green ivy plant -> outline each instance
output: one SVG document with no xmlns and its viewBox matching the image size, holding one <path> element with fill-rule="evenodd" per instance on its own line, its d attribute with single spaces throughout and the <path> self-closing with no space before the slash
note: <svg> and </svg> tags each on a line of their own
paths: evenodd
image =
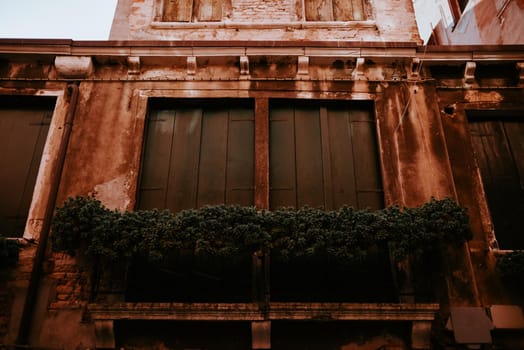
<svg viewBox="0 0 524 350">
<path fill-rule="evenodd" d="M 19 244 L 17 240 L 11 240 L 4 237 L 0 235 L 0 270 L 7 269 L 5 268 L 15 267 L 18 261 L 20 248 Z"/>
<path fill-rule="evenodd" d="M 515 288 L 519 290 L 524 290 L 524 251 L 515 251 L 497 257 L 497 268 L 503 281 L 508 285 Z"/>
<path fill-rule="evenodd" d="M 450 199 L 432 200 L 419 208 L 392 207 L 377 211 L 355 210 L 349 207 L 343 207 L 335 211 L 327 211 L 306 207 L 299 209 L 283 209 L 272 211 L 258 210 L 252 207 L 230 206 L 208 206 L 198 209 L 183 210 L 175 215 L 166 210 L 132 211 L 121 212 L 107 209 L 96 197 L 80 197 L 70 198 L 56 211 L 52 226 L 52 247 L 54 251 L 66 252 L 72 256 L 80 250 L 88 257 L 106 261 L 121 261 L 139 255 L 159 262 L 175 249 L 190 249 L 197 253 L 202 252 L 213 255 L 228 256 L 242 252 L 263 252 L 287 258 L 324 255 L 346 262 L 363 261 L 372 248 L 389 246 L 394 257 L 399 261 L 409 256 L 419 256 L 443 243 L 460 244 L 472 238 L 466 210 Z"/>
</svg>

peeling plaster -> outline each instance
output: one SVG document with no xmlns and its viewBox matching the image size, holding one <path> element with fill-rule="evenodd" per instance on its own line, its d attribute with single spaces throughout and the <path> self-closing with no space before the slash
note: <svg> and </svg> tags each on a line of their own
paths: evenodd
<svg viewBox="0 0 524 350">
<path fill-rule="evenodd" d="M 125 174 L 121 176 L 95 186 L 94 189 L 96 196 L 104 205 L 110 209 L 115 209 L 124 210 L 128 209 L 132 199 L 129 198 L 128 191 L 131 186 L 128 178 Z"/>
<path fill-rule="evenodd" d="M 501 102 L 504 100 L 503 96 L 499 93 L 495 91 L 486 92 L 480 91 L 466 91 L 465 96 L 466 101 L 471 103 L 478 102 Z"/>
</svg>

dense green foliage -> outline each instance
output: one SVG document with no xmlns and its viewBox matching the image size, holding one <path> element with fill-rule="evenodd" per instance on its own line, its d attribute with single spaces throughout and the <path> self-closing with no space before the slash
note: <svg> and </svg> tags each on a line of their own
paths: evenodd
<svg viewBox="0 0 524 350">
<path fill-rule="evenodd" d="M 88 256 L 114 260 L 129 258 L 138 254 L 159 261 L 173 249 L 184 248 L 216 255 L 226 256 L 240 252 L 267 252 L 287 258 L 302 256 L 325 255 L 348 262 L 363 260 L 371 248 L 389 245 L 395 258 L 399 260 L 409 255 L 419 256 L 443 243 L 461 244 L 471 238 L 466 210 L 449 199 L 433 200 L 418 208 L 403 208 L 393 207 L 377 211 L 355 210 L 346 206 L 336 211 L 327 211 L 305 207 L 301 209 L 284 209 L 272 211 L 258 211 L 252 207 L 228 206 L 212 206 L 182 211 L 175 215 L 167 211 L 152 210 L 148 211 L 122 212 L 106 209 L 97 199 L 90 197 L 69 198 L 56 212 L 53 222 L 52 246 L 55 251 L 63 251 L 73 255 L 80 250 Z"/>
<path fill-rule="evenodd" d="M 13 267 L 17 265 L 19 254 L 19 245 L 18 241 L 14 240 L 10 240 L 0 235 L 0 269 L 8 268 L 9 267 Z"/>
<path fill-rule="evenodd" d="M 501 255 L 497 257 L 497 267 L 504 282 L 508 284 L 519 289 L 524 289 L 524 251 L 516 251 L 507 254 Z"/>
</svg>

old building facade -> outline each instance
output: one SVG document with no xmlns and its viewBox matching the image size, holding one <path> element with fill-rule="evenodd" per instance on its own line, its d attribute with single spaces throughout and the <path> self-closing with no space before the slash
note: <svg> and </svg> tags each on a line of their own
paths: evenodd
<svg viewBox="0 0 524 350">
<path fill-rule="evenodd" d="M 410 0 L 293 1 L 233 0 L 120 0 L 109 41 L 0 39 L 0 131 L 3 150 L 0 190 L 2 234 L 18 239 L 22 247 L 17 267 L 2 272 L 2 321 L 0 344 L 55 349 L 119 348 L 136 349 L 459 349 L 470 346 L 511 349 L 523 348 L 522 297 L 502 282 L 496 266 L 497 257 L 524 246 L 520 230 L 522 219 L 520 132 L 524 110 L 524 48 L 520 46 L 421 47 Z M 122 271 L 105 271 L 94 295 L 95 280 L 81 254 L 74 257 L 50 249 L 51 224 L 55 208 L 72 196 L 95 196 L 108 208 L 123 211 L 158 209 L 180 210 L 220 204 L 253 206 L 260 210 L 308 206 L 335 210 L 347 204 L 358 209 L 379 209 L 396 205 L 416 208 L 434 198 L 451 198 L 467 208 L 473 238 L 461 247 L 442 249 L 428 282 L 420 288 L 417 266 L 396 266 L 385 251 L 359 269 L 317 262 L 286 263 L 266 255 L 240 256 L 235 262 L 179 254 L 173 270 L 157 269 L 138 259 Z"/>
<path fill-rule="evenodd" d="M 416 0 L 414 2 L 415 10 L 418 16 L 420 29 L 428 33 L 429 44 L 444 45 L 477 45 L 482 44 L 503 45 L 524 44 L 524 39 L 521 34 L 524 29 L 524 25 L 521 20 L 524 13 L 524 5 L 522 1 L 512 0 L 439 0 L 431 2 Z"/>
</svg>

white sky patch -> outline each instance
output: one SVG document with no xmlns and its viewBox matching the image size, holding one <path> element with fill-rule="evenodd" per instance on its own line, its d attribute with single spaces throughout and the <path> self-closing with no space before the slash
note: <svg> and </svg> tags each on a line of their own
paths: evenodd
<svg viewBox="0 0 524 350">
<path fill-rule="evenodd" d="M 85 40 L 108 40 L 117 0 L 0 0 L 0 38 L 39 38 Z"/>
</svg>

